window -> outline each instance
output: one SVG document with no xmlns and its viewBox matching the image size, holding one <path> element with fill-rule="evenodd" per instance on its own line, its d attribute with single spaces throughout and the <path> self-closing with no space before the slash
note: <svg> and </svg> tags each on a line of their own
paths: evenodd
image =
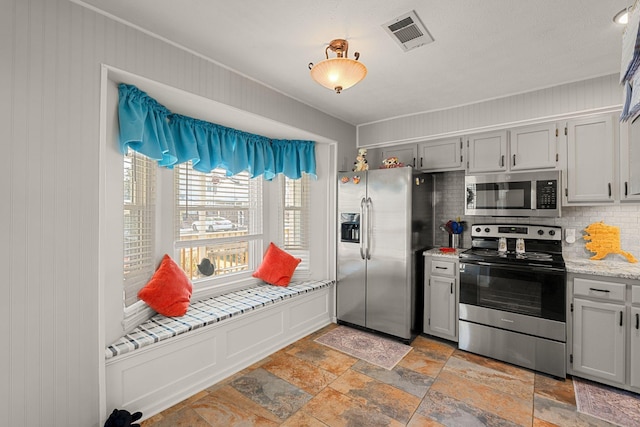
<svg viewBox="0 0 640 427">
<path fill-rule="evenodd" d="M 262 259 L 263 239 L 263 178 L 250 179 L 247 172 L 228 177 L 225 170 L 217 169 L 209 173 L 194 171 L 189 163 L 178 165 L 173 169 L 173 185 L 165 186 L 163 177 L 162 188 L 156 193 L 156 180 L 160 180 L 159 168 L 155 162 L 138 153 L 131 151 L 124 157 L 124 291 L 125 308 L 138 301 L 137 293 L 148 281 L 157 267 L 156 259 L 168 252 L 194 283 L 194 291 L 199 288 L 206 293 L 209 286 L 230 283 L 227 279 L 234 274 L 239 279 L 249 278 Z M 309 271 L 309 177 L 305 174 L 301 179 L 293 180 L 280 175 L 276 181 L 278 208 L 278 234 L 273 236 L 286 251 L 303 260 L 296 271 Z M 167 206 L 167 197 L 174 206 L 173 215 L 160 215 L 159 206 Z M 173 224 L 173 239 L 156 235 L 156 230 L 163 229 Z"/>
<path fill-rule="evenodd" d="M 126 308 L 137 301 L 137 293 L 148 281 L 155 271 L 155 238 L 154 234 L 156 209 L 156 176 L 157 164 L 144 156 L 131 150 L 124 157 L 124 269 L 123 279 L 124 283 L 124 304 Z"/>
<path fill-rule="evenodd" d="M 279 177 L 280 181 L 281 201 L 279 205 L 279 209 L 281 221 L 280 234 L 280 239 L 283 249 L 298 257 L 302 258 L 302 262 L 298 269 L 303 270 L 308 269 L 309 249 L 309 244 L 308 240 L 309 234 L 309 174 L 303 174 L 302 178 L 295 180 L 282 176 Z"/>
<path fill-rule="evenodd" d="M 175 243 L 178 253 L 176 261 L 184 270 L 189 278 L 194 281 L 228 275 L 241 272 L 252 271 L 259 261 L 251 259 L 253 244 L 262 242 L 262 178 L 249 179 L 247 172 L 228 177 L 225 170 L 218 169 L 206 174 L 192 170 L 191 163 L 186 163 L 174 167 L 175 199 Z"/>
</svg>

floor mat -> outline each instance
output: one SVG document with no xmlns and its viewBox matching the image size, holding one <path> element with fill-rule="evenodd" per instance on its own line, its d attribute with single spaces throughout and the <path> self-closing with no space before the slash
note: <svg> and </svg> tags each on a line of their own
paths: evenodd
<svg viewBox="0 0 640 427">
<path fill-rule="evenodd" d="M 640 427 L 640 395 L 630 392 L 574 377 L 573 380 L 578 411 L 606 421 L 612 423 L 625 427 Z"/>
<path fill-rule="evenodd" d="M 339 326 L 314 340 L 317 342 L 380 367 L 390 370 L 413 348 L 396 341 L 373 334 L 344 326 Z"/>
</svg>

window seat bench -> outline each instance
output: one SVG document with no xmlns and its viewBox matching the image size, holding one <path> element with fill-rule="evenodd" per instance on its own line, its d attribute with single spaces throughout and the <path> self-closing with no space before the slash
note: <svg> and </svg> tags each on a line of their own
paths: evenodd
<svg viewBox="0 0 640 427">
<path fill-rule="evenodd" d="M 263 284 L 198 301 L 192 302 L 185 316 L 172 318 L 157 314 L 105 348 L 106 412 L 117 408 L 143 412 L 145 419 L 175 404 L 258 361 L 263 358 L 334 321 L 333 314 L 333 280 L 308 280 L 291 283 L 287 288 Z"/>
</svg>

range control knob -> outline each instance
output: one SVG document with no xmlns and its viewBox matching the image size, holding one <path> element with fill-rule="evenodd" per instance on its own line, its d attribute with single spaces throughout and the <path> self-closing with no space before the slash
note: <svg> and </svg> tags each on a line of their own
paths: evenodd
<svg viewBox="0 0 640 427">
<path fill-rule="evenodd" d="M 544 230 L 540 229 L 537 231 L 538 236 L 539 235 L 543 235 L 544 234 Z"/>
<path fill-rule="evenodd" d="M 555 231 L 556 230 L 550 230 L 549 233 L 549 235 L 554 236 L 556 234 Z"/>
<path fill-rule="evenodd" d="M 481 232 L 481 228 L 479 227 L 478 227 L 474 230 L 478 233 Z"/>
<path fill-rule="evenodd" d="M 490 228 L 488 227 L 487 227 L 483 230 L 487 233 L 491 232 L 490 231 Z"/>
</svg>

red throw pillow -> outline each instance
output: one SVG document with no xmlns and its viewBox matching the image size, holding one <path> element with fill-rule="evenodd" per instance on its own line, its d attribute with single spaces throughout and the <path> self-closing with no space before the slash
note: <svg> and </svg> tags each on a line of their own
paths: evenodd
<svg viewBox="0 0 640 427">
<path fill-rule="evenodd" d="M 148 283 L 138 293 L 138 297 L 144 301 L 153 309 L 159 313 L 169 317 L 183 316 L 188 309 L 192 292 L 192 284 L 183 271 L 171 258 L 170 256 L 165 254 L 158 268 Z"/>
<path fill-rule="evenodd" d="M 296 268 L 301 261 L 301 258 L 296 258 L 281 249 L 271 242 L 258 269 L 253 273 L 253 277 L 259 278 L 265 282 L 273 285 L 286 287 L 290 282 L 293 274 Z"/>
</svg>

